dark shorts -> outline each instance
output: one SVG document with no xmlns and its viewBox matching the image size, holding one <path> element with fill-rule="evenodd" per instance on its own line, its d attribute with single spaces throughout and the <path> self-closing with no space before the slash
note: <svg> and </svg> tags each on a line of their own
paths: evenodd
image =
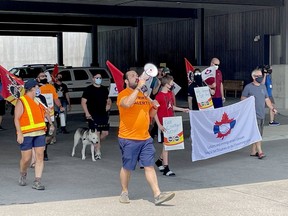
<svg viewBox="0 0 288 216">
<path fill-rule="evenodd" d="M 23 142 L 20 146 L 20 150 L 23 151 L 30 150 L 34 147 L 45 147 L 46 143 L 45 142 L 45 135 L 40 135 L 42 136 L 28 137 L 24 137 L 24 141 Z"/>
<path fill-rule="evenodd" d="M 258 119 L 257 117 L 257 123 L 259 131 L 261 135 L 262 137 L 263 135 L 264 123 L 264 119 Z"/>
<path fill-rule="evenodd" d="M 150 166 L 154 166 L 155 149 L 153 144 L 153 140 L 154 139 L 150 138 L 146 140 L 134 140 L 118 138 L 120 148 L 122 155 L 122 165 L 124 169 L 129 170 L 135 170 L 138 161 L 141 166 L 145 166 L 144 167 Z"/>
<path fill-rule="evenodd" d="M 222 98 L 212 98 L 212 100 L 214 108 L 218 108 L 223 107 L 223 102 Z"/>
<path fill-rule="evenodd" d="M 109 131 L 110 127 L 109 120 L 109 116 L 92 116 L 93 120 L 92 122 L 92 120 L 88 121 L 89 129 L 97 129 L 98 132 L 105 131 Z"/>
<path fill-rule="evenodd" d="M 5 115 L 5 110 L 6 106 L 5 108 L 6 101 L 4 100 L 0 100 L 0 114 L 1 116 Z"/>
</svg>

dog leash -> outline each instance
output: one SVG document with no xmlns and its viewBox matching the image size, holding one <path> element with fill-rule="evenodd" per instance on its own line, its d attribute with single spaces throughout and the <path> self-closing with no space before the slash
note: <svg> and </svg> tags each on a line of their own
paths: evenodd
<svg viewBox="0 0 288 216">
<path fill-rule="evenodd" d="M 277 112 L 278 115 L 288 118 L 288 116 L 286 115 L 280 114 L 282 113 Z"/>
</svg>

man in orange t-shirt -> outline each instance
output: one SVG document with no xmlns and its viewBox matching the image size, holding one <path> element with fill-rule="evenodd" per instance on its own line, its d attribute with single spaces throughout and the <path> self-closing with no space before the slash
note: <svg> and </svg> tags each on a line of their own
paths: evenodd
<svg viewBox="0 0 288 216">
<path fill-rule="evenodd" d="M 144 167 L 146 179 L 152 189 L 155 201 L 155 206 L 172 199 L 176 195 L 173 193 L 161 193 L 158 184 L 156 173 L 154 167 L 154 163 L 155 149 L 153 144 L 153 140 L 148 132 L 150 120 L 156 114 L 159 103 L 156 101 L 151 101 L 145 97 L 141 90 L 141 89 L 145 84 L 145 80 L 139 80 L 138 75 L 135 71 L 129 71 L 124 74 L 124 80 L 126 87 L 124 90 L 119 93 L 117 100 L 117 104 L 119 111 L 120 123 L 118 137 L 119 144 L 122 155 L 122 167 L 120 171 L 120 179 L 122 190 L 119 201 L 122 203 L 130 203 L 128 192 L 128 187 L 131 171 L 135 169 L 138 161 Z"/>
</svg>

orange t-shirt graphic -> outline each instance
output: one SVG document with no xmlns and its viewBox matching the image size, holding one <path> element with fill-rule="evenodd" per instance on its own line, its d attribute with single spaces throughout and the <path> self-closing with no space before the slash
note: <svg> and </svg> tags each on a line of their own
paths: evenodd
<svg viewBox="0 0 288 216">
<path fill-rule="evenodd" d="M 127 88 L 120 92 L 117 98 L 117 104 L 119 111 L 120 122 L 119 129 L 118 137 L 120 138 L 138 140 L 145 140 L 150 138 L 150 135 L 148 131 L 149 127 L 150 120 L 149 111 L 152 106 L 151 102 L 142 94 L 144 93 L 139 93 L 135 102 L 131 107 L 127 108 L 121 107 L 120 103 L 122 99 L 130 95 L 134 90 Z"/>
</svg>

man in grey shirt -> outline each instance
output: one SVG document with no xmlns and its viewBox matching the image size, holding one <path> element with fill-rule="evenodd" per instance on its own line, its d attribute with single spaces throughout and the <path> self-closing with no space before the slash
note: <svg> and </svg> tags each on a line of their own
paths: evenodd
<svg viewBox="0 0 288 216">
<path fill-rule="evenodd" d="M 263 134 L 263 130 L 265 115 L 265 102 L 269 109 L 271 109 L 276 115 L 277 111 L 273 106 L 268 96 L 268 94 L 265 85 L 261 84 L 263 77 L 261 70 L 257 68 L 253 70 L 251 74 L 253 81 L 245 86 L 241 96 L 241 100 L 243 100 L 247 98 L 247 97 L 254 96 L 255 98 L 255 107 L 257 120 L 258 128 L 262 137 Z M 261 141 L 260 141 L 253 144 L 252 147 L 250 156 L 256 156 L 260 159 L 264 158 L 265 156 L 263 152 L 262 151 L 261 145 Z"/>
</svg>

